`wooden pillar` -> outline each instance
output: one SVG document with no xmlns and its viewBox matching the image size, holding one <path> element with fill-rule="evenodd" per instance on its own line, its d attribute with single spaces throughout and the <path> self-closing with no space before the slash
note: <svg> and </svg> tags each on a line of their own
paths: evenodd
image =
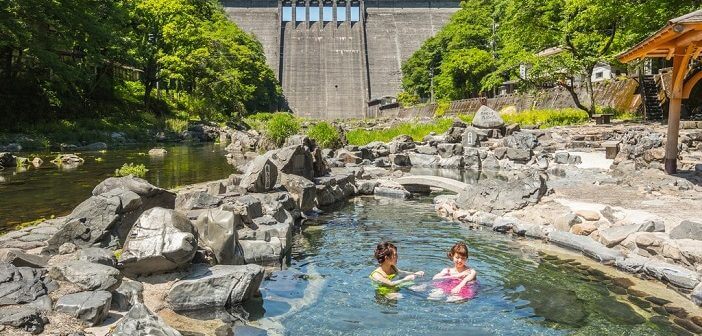
<svg viewBox="0 0 702 336">
<path fill-rule="evenodd" d="M 687 73 L 689 63 L 693 49 L 692 45 L 685 47 L 680 47 L 676 48 L 673 63 L 672 83 L 671 94 L 671 100 L 669 105 L 668 124 L 665 152 L 665 170 L 667 174 L 675 174 L 677 170 L 678 144 L 680 121 L 680 116 L 682 101 L 685 74 Z"/>
</svg>

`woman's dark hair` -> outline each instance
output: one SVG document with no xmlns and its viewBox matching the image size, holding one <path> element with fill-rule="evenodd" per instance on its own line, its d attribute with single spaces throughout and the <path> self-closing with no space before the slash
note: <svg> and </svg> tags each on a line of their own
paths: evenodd
<svg viewBox="0 0 702 336">
<path fill-rule="evenodd" d="M 382 264 L 385 260 L 397 254 L 397 249 L 395 245 L 391 243 L 386 241 L 387 242 L 382 242 L 377 245 L 375 251 L 374 256 L 378 262 L 378 263 Z"/>
<path fill-rule="evenodd" d="M 460 255 L 465 258 L 467 259 L 468 257 L 468 249 L 466 244 L 462 242 L 459 242 L 452 246 L 450 250 L 447 254 L 448 258 L 452 259 L 456 254 Z"/>
</svg>

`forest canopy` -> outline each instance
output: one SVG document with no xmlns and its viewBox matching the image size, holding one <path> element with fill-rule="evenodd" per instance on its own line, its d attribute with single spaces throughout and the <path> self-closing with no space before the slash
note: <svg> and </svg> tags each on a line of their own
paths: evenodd
<svg viewBox="0 0 702 336">
<path fill-rule="evenodd" d="M 6 0 L 0 6 L 0 96 L 2 100 L 3 117 L 0 123 L 13 125 L 37 119 L 50 120 L 77 118 L 113 117 L 123 118 L 142 113 L 152 113 L 158 116 L 179 112 L 201 117 L 223 119 L 254 112 L 276 110 L 281 98 L 281 90 L 273 72 L 266 64 L 262 44 L 227 19 L 220 3 L 212 0 L 121 0 L 111 1 L 89 0 Z"/>
<path fill-rule="evenodd" d="M 595 108 L 593 101 L 580 101 L 573 87 L 576 78 L 581 78 L 589 93 L 592 89 L 591 76 L 594 66 L 601 62 L 616 64 L 616 56 L 664 26 L 669 19 L 683 15 L 702 7 L 701 0 L 650 0 L 646 1 L 634 0 L 466 0 L 461 2 L 461 7 L 435 36 L 427 40 L 402 66 L 404 93 L 400 96 L 410 101 L 432 98 L 436 100 L 452 100 L 476 97 L 495 89 L 505 81 L 518 80 L 522 86 L 537 88 L 555 84 L 561 86 L 570 92 L 579 107 L 591 114 Z M 520 65 L 529 65 L 529 78 L 520 77 Z M 536 55 L 552 47 L 559 52 L 547 57 Z"/>
</svg>

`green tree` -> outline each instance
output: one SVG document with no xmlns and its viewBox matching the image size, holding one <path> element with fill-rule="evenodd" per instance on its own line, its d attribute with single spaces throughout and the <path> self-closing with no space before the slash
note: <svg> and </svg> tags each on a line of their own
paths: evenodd
<svg viewBox="0 0 702 336">
<path fill-rule="evenodd" d="M 616 63 L 616 55 L 630 47 L 644 37 L 664 25 L 666 20 L 692 9 L 697 1 L 669 2 L 665 0 L 642 1 L 630 0 L 509 0 L 505 3 L 499 35 L 503 45 L 500 54 L 500 66 L 491 79 L 494 84 L 494 78 L 510 72 L 514 78 L 519 76 L 518 65 L 526 65 L 530 67 L 527 78 L 520 78 L 532 86 L 541 87 L 547 84 L 555 84 L 564 88 L 571 94 L 576 106 L 592 115 L 595 111 L 595 106 L 591 76 L 594 67 L 601 62 Z M 577 93 L 576 86 L 579 79 L 587 94 L 583 98 Z M 547 56 L 539 53 L 550 48 L 555 52 Z"/>
<path fill-rule="evenodd" d="M 484 0 L 469 0 L 461 2 L 461 9 L 454 14 L 444 28 L 435 36 L 424 42 L 418 51 L 413 54 L 402 66 L 403 77 L 402 84 L 403 88 L 407 93 L 417 95 L 424 98 L 429 97 L 434 88 L 437 99 L 449 99 L 455 96 L 466 97 L 477 94 L 482 90 L 481 75 L 485 72 L 483 64 L 479 65 L 480 69 L 468 69 L 456 63 L 462 60 L 471 61 L 480 60 L 493 64 L 490 57 L 493 23 L 491 2 Z M 443 70 L 451 70 L 451 74 L 443 74 Z M 449 66 L 442 64 L 450 58 Z"/>
</svg>

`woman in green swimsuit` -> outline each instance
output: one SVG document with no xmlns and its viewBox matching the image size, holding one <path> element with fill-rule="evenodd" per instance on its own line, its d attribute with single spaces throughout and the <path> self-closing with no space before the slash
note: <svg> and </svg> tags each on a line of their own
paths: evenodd
<svg viewBox="0 0 702 336">
<path fill-rule="evenodd" d="M 382 242 L 377 245 L 374 255 L 380 266 L 371 273 L 369 277 L 377 287 L 378 293 L 392 299 L 397 299 L 402 297 L 399 292 L 400 287 L 411 284 L 416 277 L 420 277 L 424 275 L 423 271 L 414 272 L 414 273 L 400 270 L 396 266 L 398 258 L 397 248 L 391 242 Z M 401 280 L 393 280 L 398 277 L 403 277 Z"/>
</svg>

